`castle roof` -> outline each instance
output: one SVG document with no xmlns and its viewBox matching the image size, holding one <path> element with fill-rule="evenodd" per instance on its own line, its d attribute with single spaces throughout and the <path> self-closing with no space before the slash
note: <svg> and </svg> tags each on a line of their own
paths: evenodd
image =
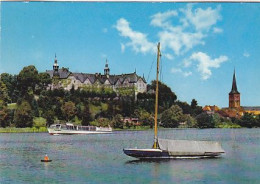
<svg viewBox="0 0 260 184">
<path fill-rule="evenodd" d="M 93 85 L 97 80 L 102 84 L 103 84 L 108 80 L 111 85 L 113 85 L 117 83 L 118 80 L 122 85 L 126 80 L 130 83 L 136 83 L 139 79 L 143 80 L 144 83 L 146 83 L 145 79 L 139 76 L 134 72 L 134 73 L 125 74 L 117 75 L 102 75 L 99 73 L 94 74 L 84 73 L 74 73 L 70 72 L 67 68 L 63 68 L 58 70 L 60 78 L 61 79 L 65 79 L 69 77 L 69 76 L 73 76 L 82 83 L 89 79 L 89 80 Z M 55 70 L 48 70 L 45 72 L 49 74 L 52 79 L 54 71 Z"/>
</svg>

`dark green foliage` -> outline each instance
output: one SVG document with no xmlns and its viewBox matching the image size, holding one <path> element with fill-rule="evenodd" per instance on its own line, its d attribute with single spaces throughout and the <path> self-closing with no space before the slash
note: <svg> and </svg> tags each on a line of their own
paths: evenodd
<svg viewBox="0 0 260 184">
<path fill-rule="evenodd" d="M 174 106 L 170 106 L 172 107 L 164 111 L 161 115 L 161 124 L 163 127 L 170 128 L 174 128 L 178 127 L 181 122 L 185 121 L 185 118 L 182 112 L 182 109 L 177 105 L 172 105 Z"/>
<path fill-rule="evenodd" d="M 42 117 L 46 119 L 47 126 L 49 126 L 54 123 L 55 114 L 53 110 L 48 110 L 46 109 L 43 114 Z"/>
<path fill-rule="evenodd" d="M 243 117 L 242 118 L 235 121 L 238 124 L 243 127 L 251 128 L 256 127 L 260 127 L 259 118 L 259 114 L 258 117 L 256 117 L 253 115 L 249 113 L 245 113 Z"/>
<path fill-rule="evenodd" d="M 76 107 L 74 102 L 70 101 L 66 102 L 62 105 L 61 110 L 63 114 L 67 121 L 71 120 L 75 115 L 76 113 Z"/>
<path fill-rule="evenodd" d="M 197 123 L 198 128 L 213 128 L 215 127 L 215 123 L 212 115 L 209 115 L 205 112 L 204 112 L 200 114 L 196 117 Z"/>
<path fill-rule="evenodd" d="M 2 73 L 0 77 L 1 80 L 5 85 L 7 89 L 8 97 L 9 95 L 8 102 L 16 102 L 17 100 L 17 95 L 18 95 L 16 87 L 17 87 L 16 84 L 17 84 L 17 80 L 16 76 L 12 76 L 11 74 L 6 73 Z"/>
<path fill-rule="evenodd" d="M 165 84 L 159 81 L 158 86 L 159 90 L 158 97 L 159 106 L 163 107 L 160 109 L 164 110 L 171 107 L 174 103 L 176 101 L 177 97 L 174 92 L 172 92 L 171 88 L 170 88 Z M 156 90 L 156 81 L 152 81 L 151 89 Z"/>
<path fill-rule="evenodd" d="M 89 125 L 92 120 L 89 108 L 89 106 L 86 102 L 83 112 L 82 117 L 82 125 Z"/>
<path fill-rule="evenodd" d="M 17 77 L 17 85 L 19 90 L 21 91 L 22 95 L 26 95 L 24 94 L 29 93 L 35 92 L 35 88 L 39 81 L 38 70 L 34 67 L 36 66 L 31 65 L 26 67 L 25 67 L 22 69 Z"/>
<path fill-rule="evenodd" d="M 25 127 L 32 127 L 33 123 L 33 118 L 32 109 L 30 105 L 27 101 L 23 100 L 25 101 L 22 101 L 20 105 L 19 104 L 15 112 L 14 117 L 14 122 L 17 128 L 18 127 L 22 128 Z"/>
<path fill-rule="evenodd" d="M 115 116 L 114 117 L 112 121 L 112 124 L 113 128 L 118 128 L 123 129 L 123 127 L 124 123 L 122 119 L 123 119 L 123 116 L 119 114 L 118 114 Z"/>
</svg>

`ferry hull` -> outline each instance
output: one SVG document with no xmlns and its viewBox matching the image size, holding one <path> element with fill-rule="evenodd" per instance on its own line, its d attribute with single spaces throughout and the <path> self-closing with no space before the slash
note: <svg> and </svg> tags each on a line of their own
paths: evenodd
<svg viewBox="0 0 260 184">
<path fill-rule="evenodd" d="M 80 131 L 64 130 L 58 130 L 48 129 L 49 134 L 52 135 L 62 135 L 60 134 L 66 135 L 81 134 L 108 134 L 113 132 L 111 131 Z"/>
<path fill-rule="evenodd" d="M 198 153 L 194 153 L 172 152 L 164 151 L 160 149 L 123 149 L 124 153 L 129 156 L 141 159 L 161 159 L 166 158 L 183 159 L 187 159 L 212 158 L 220 157 L 223 152 L 212 152 Z"/>
</svg>

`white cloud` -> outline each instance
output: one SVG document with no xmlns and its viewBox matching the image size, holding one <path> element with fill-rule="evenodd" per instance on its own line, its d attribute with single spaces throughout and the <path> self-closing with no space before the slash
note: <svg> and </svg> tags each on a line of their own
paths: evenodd
<svg viewBox="0 0 260 184">
<path fill-rule="evenodd" d="M 206 80 L 212 75 L 211 68 L 219 68 L 222 63 L 227 61 L 228 59 L 228 57 L 226 56 L 220 56 L 219 58 L 211 59 L 206 53 L 200 52 L 196 52 L 198 53 L 194 53 L 190 56 L 190 60 L 199 62 L 198 63 L 197 66 L 197 68 L 201 75 L 203 80 Z"/>
<path fill-rule="evenodd" d="M 248 52 L 244 52 L 243 55 L 245 57 L 250 57 L 250 54 Z"/>
<path fill-rule="evenodd" d="M 189 23 L 190 24 L 194 25 L 197 31 L 208 31 L 211 27 L 212 26 L 216 24 L 218 20 L 221 20 L 220 12 L 221 8 L 219 5 L 216 9 L 213 9 L 210 7 L 206 9 L 204 9 L 198 8 L 194 10 L 196 11 L 192 11 L 192 4 L 188 4 L 190 5 L 187 5 L 187 9 L 181 9 L 181 13 L 182 11 L 185 15 L 185 18 L 182 19 L 182 21 L 186 27 Z"/>
<path fill-rule="evenodd" d="M 127 46 L 132 47 L 135 52 L 147 53 L 152 51 L 154 52 L 156 51 L 156 47 L 154 43 L 148 41 L 147 36 L 147 35 L 140 32 L 135 31 L 130 27 L 129 23 L 126 19 L 122 18 L 117 21 L 115 28 L 119 31 L 121 36 L 126 37 L 130 39 L 130 42 L 126 43 L 125 46 Z"/>
<path fill-rule="evenodd" d="M 150 24 L 154 26 L 167 28 L 171 28 L 172 27 L 170 21 L 168 19 L 174 16 L 177 16 L 178 15 L 177 11 L 173 10 L 172 11 L 168 11 L 163 13 L 158 13 L 152 16 L 151 15 L 152 20 Z"/>
<path fill-rule="evenodd" d="M 220 28 L 214 27 L 213 30 L 214 33 L 222 33 L 224 31 Z"/>
<path fill-rule="evenodd" d="M 198 45 L 203 45 L 206 43 L 202 40 L 208 35 L 206 34 L 210 29 L 211 27 L 217 23 L 217 21 L 221 19 L 220 12 L 220 5 L 215 9 L 209 8 L 205 9 L 198 8 L 193 11 L 190 3 L 186 9 L 180 9 L 179 11 L 175 10 L 169 11 L 162 13 L 161 12 L 151 16 L 151 20 L 150 24 L 157 27 L 162 28 L 162 29 L 158 34 L 159 39 L 162 44 L 162 49 L 166 49 L 168 48 L 172 50 L 176 55 L 181 55 Z M 222 31 L 220 28 L 215 28 L 213 31 L 219 32 Z M 176 20 L 173 20 L 177 18 L 180 18 Z M 174 25 L 171 23 L 174 22 Z M 182 14 L 182 18 L 180 14 Z"/>
<path fill-rule="evenodd" d="M 182 69 L 178 68 L 172 68 L 171 71 L 171 73 L 182 73 Z"/>
<path fill-rule="evenodd" d="M 167 59 L 172 60 L 173 60 L 174 57 L 170 54 L 166 53 L 162 56 L 165 56 Z"/>
<path fill-rule="evenodd" d="M 181 74 L 185 77 L 187 77 L 193 74 L 192 73 L 191 71 L 185 72 L 180 68 L 172 68 L 171 71 L 171 73 L 177 74 L 177 73 Z"/>
<path fill-rule="evenodd" d="M 121 51 L 124 52 L 125 50 L 125 46 L 122 42 L 121 44 Z"/>
<path fill-rule="evenodd" d="M 185 72 L 182 74 L 186 77 L 190 76 L 191 74 L 192 76 L 192 72 L 190 70 L 189 72 Z"/>
</svg>

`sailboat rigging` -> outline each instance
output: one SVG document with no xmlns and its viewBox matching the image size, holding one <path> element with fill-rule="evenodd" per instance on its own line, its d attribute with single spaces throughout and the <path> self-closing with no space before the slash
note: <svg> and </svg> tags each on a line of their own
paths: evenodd
<svg viewBox="0 0 260 184">
<path fill-rule="evenodd" d="M 176 140 L 162 139 L 158 138 L 157 120 L 158 110 L 158 89 L 159 65 L 161 53 L 160 50 L 160 41 L 157 46 L 157 56 L 156 79 L 156 85 L 155 106 L 154 129 L 154 140 L 153 145 L 151 149 L 143 148 L 145 149 L 131 148 L 124 148 L 123 151 L 126 155 L 137 158 L 142 159 L 147 159 L 152 158 L 150 159 L 161 158 L 212 158 L 221 156 L 221 154 L 226 152 L 222 148 L 219 142 L 211 141 L 204 141 L 182 140 Z"/>
</svg>

